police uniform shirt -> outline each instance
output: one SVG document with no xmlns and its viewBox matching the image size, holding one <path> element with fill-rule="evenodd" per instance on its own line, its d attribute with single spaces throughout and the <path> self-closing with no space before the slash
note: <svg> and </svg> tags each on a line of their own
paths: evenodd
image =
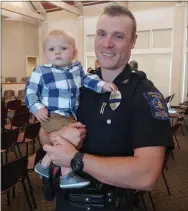
<svg viewBox="0 0 188 211">
<path fill-rule="evenodd" d="M 82 152 L 84 152 L 95 155 L 108 156 L 133 156 L 134 152 L 134 149 L 141 147 L 152 146 L 158 146 L 173 147 L 172 137 L 169 120 L 161 98 L 161 95 L 157 89 L 145 80 L 140 80 L 137 76 L 132 73 L 129 65 L 127 65 L 123 71 L 114 81 L 122 95 L 122 99 L 118 107 L 114 110 L 112 110 L 109 101 L 111 93 L 98 94 L 86 88 L 81 91 L 80 100 L 80 104 L 77 115 L 79 121 L 86 125 L 87 132 L 87 136 L 83 144 Z M 56 211 L 67 210 L 73 211 L 81 210 L 72 206 L 70 200 L 64 200 L 66 196 L 65 192 L 58 191 L 56 197 Z M 98 76 L 102 79 L 100 68 L 97 72 Z M 93 177 L 88 177 L 92 180 L 96 180 Z M 108 208 L 101 210 L 109 210 Z"/>
<path fill-rule="evenodd" d="M 148 83 L 147 79 L 143 80 L 133 73 L 132 73 L 129 65 L 127 65 L 123 71 L 117 76 L 113 82 L 115 83 L 121 93 L 122 97 L 120 104 L 115 111 L 111 109 L 109 100 L 111 93 L 98 94 L 86 88 L 82 91 L 80 98 L 80 106 L 78 112 L 78 121 L 79 121 L 86 125 L 87 132 L 87 136 L 84 142 L 82 150 L 84 152 L 95 155 L 108 156 L 132 156 L 134 153 L 134 149 L 142 147 L 155 146 L 164 146 L 171 149 L 173 146 L 171 127 L 167 110 L 164 100 L 160 92 L 152 85 Z M 100 68 L 97 73 L 102 80 Z"/>
</svg>

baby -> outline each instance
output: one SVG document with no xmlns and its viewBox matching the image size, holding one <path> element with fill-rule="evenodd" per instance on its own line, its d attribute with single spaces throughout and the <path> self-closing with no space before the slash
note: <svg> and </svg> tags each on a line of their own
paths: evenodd
<svg viewBox="0 0 188 211">
<path fill-rule="evenodd" d="M 79 104 L 78 99 L 80 92 L 80 88 L 83 86 L 98 93 L 117 91 L 117 87 L 112 83 L 102 81 L 97 75 L 91 74 L 86 75 L 80 62 L 73 61 L 77 54 L 77 50 L 75 46 L 75 38 L 69 33 L 62 30 L 52 30 L 44 37 L 43 44 L 44 52 L 47 63 L 41 66 L 35 68 L 31 75 L 31 76 L 26 85 L 26 105 L 36 118 L 41 122 L 40 137 L 43 142 L 42 144 L 52 144 L 49 138 L 48 132 L 51 132 L 60 129 L 60 128 L 76 121 L 76 113 Z M 83 178 L 78 175 L 74 174 L 70 168 L 61 167 L 60 186 L 62 188 L 73 188 L 84 187 L 90 184 L 90 181 Z M 41 175 L 48 178 L 49 176 L 49 168 L 51 161 L 50 157 L 46 154 L 40 163 L 35 166 L 35 171 Z"/>
</svg>

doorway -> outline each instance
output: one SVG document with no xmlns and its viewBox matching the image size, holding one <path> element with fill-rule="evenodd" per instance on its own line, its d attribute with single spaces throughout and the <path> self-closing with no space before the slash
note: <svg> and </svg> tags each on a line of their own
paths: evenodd
<svg viewBox="0 0 188 211">
<path fill-rule="evenodd" d="M 29 77 L 31 76 L 31 74 L 36 66 L 37 66 L 37 59 L 39 58 L 32 56 L 27 56 L 26 61 L 26 76 Z"/>
</svg>

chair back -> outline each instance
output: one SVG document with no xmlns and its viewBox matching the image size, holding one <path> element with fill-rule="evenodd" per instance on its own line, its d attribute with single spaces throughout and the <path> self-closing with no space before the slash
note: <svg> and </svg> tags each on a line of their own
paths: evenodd
<svg viewBox="0 0 188 211">
<path fill-rule="evenodd" d="M 171 96 L 171 95 L 167 97 L 166 96 L 165 101 L 167 103 L 169 103 Z"/>
<path fill-rule="evenodd" d="M 21 107 L 21 100 L 11 100 L 13 101 L 9 101 L 7 104 L 7 110 L 11 109 L 9 110 L 15 110 L 15 111 Z"/>
<path fill-rule="evenodd" d="M 173 125 L 171 126 L 172 130 L 172 133 L 175 134 L 178 130 L 181 124 L 182 123 L 178 121 Z"/>
<path fill-rule="evenodd" d="M 18 97 L 23 98 L 25 98 L 25 90 L 18 90 Z"/>
<path fill-rule="evenodd" d="M 13 127 L 13 126 L 21 128 L 27 125 L 29 121 L 30 115 L 29 113 L 24 113 L 15 115 L 14 116 L 11 123 L 11 127 Z"/>
<path fill-rule="evenodd" d="M 29 78 L 30 77 L 22 77 L 21 80 L 21 82 L 27 82 Z"/>
<path fill-rule="evenodd" d="M 26 105 L 22 105 L 15 111 L 15 115 L 25 113 L 29 113 L 30 114 L 29 110 Z"/>
<path fill-rule="evenodd" d="M 15 91 L 13 90 L 5 90 L 4 93 L 4 98 L 8 98 L 15 97 Z"/>
<path fill-rule="evenodd" d="M 188 115 L 188 105 L 184 113 L 184 115 Z"/>
<path fill-rule="evenodd" d="M 28 125 L 27 126 L 25 130 L 25 134 L 24 138 L 30 139 L 34 139 L 38 137 L 40 128 L 41 126 L 39 121 L 38 123 L 36 123 Z"/>
<path fill-rule="evenodd" d="M 20 179 L 23 180 L 26 178 L 27 174 L 27 162 L 28 164 L 27 156 L 25 156 L 20 158 L 19 158 L 11 162 L 5 164 L 1 166 L 1 182 L 2 180 L 1 187 L 1 193 L 8 191 L 11 188 L 16 185 L 17 181 L 18 183 Z"/>
<path fill-rule="evenodd" d="M 1 135 L 1 151 L 6 151 L 10 148 L 16 144 L 19 132 L 18 130 L 12 130 L 10 131 L 2 132 Z"/>
<path fill-rule="evenodd" d="M 170 103 L 173 99 L 175 95 L 175 92 L 173 95 L 172 94 L 170 98 L 169 101 Z"/>
<path fill-rule="evenodd" d="M 4 129 L 4 127 L 6 120 L 7 114 L 7 110 L 3 101 L 1 101 L 1 128 Z"/>
<path fill-rule="evenodd" d="M 17 78 L 15 77 L 6 77 L 5 80 L 5 82 L 17 82 Z"/>
</svg>

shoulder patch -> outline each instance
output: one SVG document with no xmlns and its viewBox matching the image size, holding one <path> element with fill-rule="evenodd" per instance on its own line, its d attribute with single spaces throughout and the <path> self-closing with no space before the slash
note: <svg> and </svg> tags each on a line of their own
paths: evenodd
<svg viewBox="0 0 188 211">
<path fill-rule="evenodd" d="M 151 111 L 152 114 L 154 118 L 161 120 L 167 120 L 169 119 L 168 110 L 164 100 L 162 94 L 158 92 L 147 92 L 143 93 L 144 96 L 147 101 L 148 105 L 149 104 Z"/>
</svg>

